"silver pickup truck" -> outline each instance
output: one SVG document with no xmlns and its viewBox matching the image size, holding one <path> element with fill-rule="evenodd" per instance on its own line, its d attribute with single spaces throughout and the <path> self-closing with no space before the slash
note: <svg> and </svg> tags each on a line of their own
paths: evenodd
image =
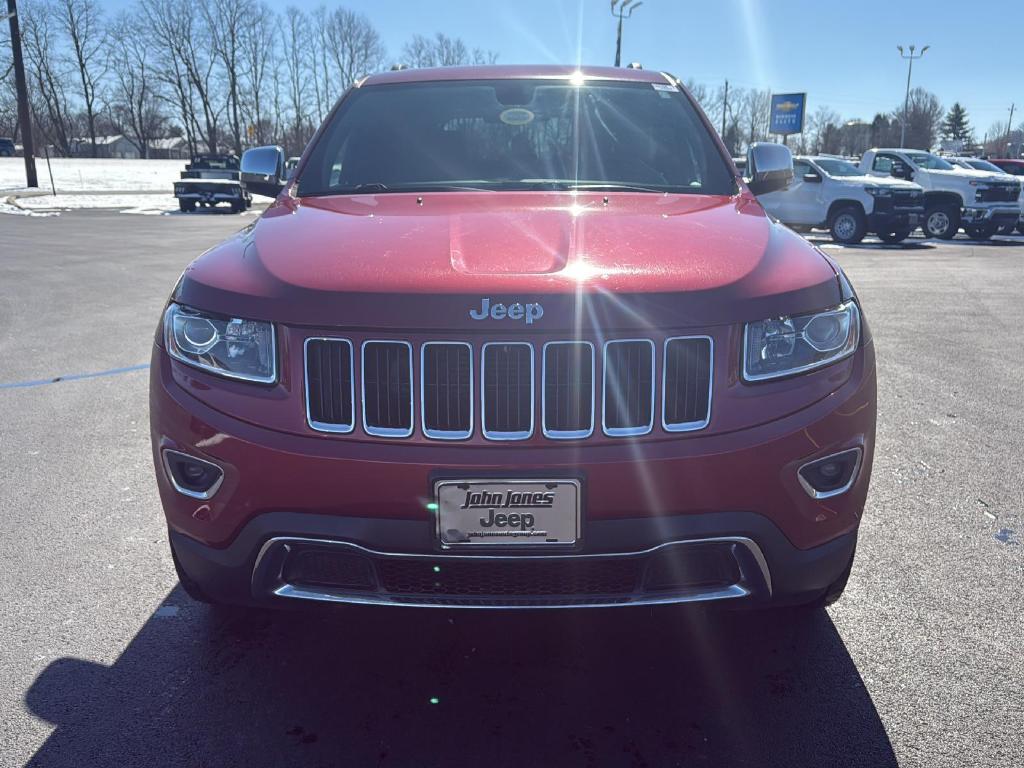
<svg viewBox="0 0 1024 768">
<path fill-rule="evenodd" d="M 184 212 L 192 212 L 198 205 L 211 207 L 221 203 L 229 203 L 232 212 L 242 212 L 251 206 L 252 197 L 240 179 L 239 170 L 239 159 L 233 155 L 196 155 L 181 173 L 181 180 L 174 182 L 174 196 L 178 199 L 180 210 Z"/>
</svg>

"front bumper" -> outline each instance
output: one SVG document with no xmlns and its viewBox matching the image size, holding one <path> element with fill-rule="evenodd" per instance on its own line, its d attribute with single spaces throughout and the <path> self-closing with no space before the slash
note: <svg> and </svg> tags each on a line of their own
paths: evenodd
<svg viewBox="0 0 1024 768">
<path fill-rule="evenodd" d="M 174 188 L 174 197 L 180 200 L 193 200 L 199 202 L 213 203 L 220 202 L 238 202 L 246 199 L 247 195 L 245 189 L 236 185 L 215 185 L 217 189 L 208 189 L 176 184 Z"/>
<path fill-rule="evenodd" d="M 488 607 L 555 607 L 644 604 L 704 600 L 798 602 L 820 594 L 841 575 L 851 559 L 871 472 L 875 424 L 874 346 L 869 342 L 848 361 L 850 376 L 831 394 L 803 409 L 751 428 L 717 434 L 692 433 L 675 439 L 651 441 L 625 439 L 613 445 L 475 446 L 349 441 L 279 432 L 226 415 L 195 398 L 176 382 L 169 357 L 157 347 L 151 371 L 151 427 L 158 483 L 174 550 L 186 573 L 212 598 L 235 603 L 286 603 L 296 598 L 339 602 Z M 527 477 L 537 474 L 580 478 L 583 490 L 579 543 L 554 552 L 488 548 L 487 555 L 453 554 L 440 548 L 431 511 L 433 480 L 443 475 Z M 806 462 L 854 447 L 862 448 L 863 460 L 849 490 L 833 498 L 815 499 L 801 486 L 795 471 Z M 160 459 L 165 449 L 181 451 L 223 467 L 224 479 L 217 493 L 206 501 L 176 492 Z M 531 591 L 521 580 L 549 568 L 549 582 L 569 586 Z M 647 575 L 651 568 L 691 575 L 651 588 Z M 416 589 L 397 588 L 385 577 L 401 567 L 418 580 Z M 589 562 L 622 575 L 617 584 L 593 583 Z M 320 565 L 298 577 L 290 554 Z M 484 561 L 496 567 L 469 574 Z M 447 582 L 449 573 L 460 575 L 456 587 Z M 363 574 L 354 588 L 349 575 Z"/>
<path fill-rule="evenodd" d="M 753 513 L 711 513 L 690 519 L 607 521 L 591 526 L 595 552 L 583 555 L 530 556 L 509 554 L 488 556 L 440 554 L 428 550 L 432 527 L 426 522 L 329 517 L 289 512 L 264 514 L 245 527 L 232 544 L 224 549 L 209 547 L 173 529 L 170 542 L 182 567 L 212 600 L 236 604 L 267 605 L 306 601 L 371 605 L 461 608 L 566 608 L 627 606 L 726 601 L 744 605 L 787 604 L 814 600 L 840 578 L 852 559 L 856 543 L 856 531 L 809 550 L 796 549 L 768 519 Z"/>
<path fill-rule="evenodd" d="M 881 233 L 897 232 L 906 229 L 912 231 L 922 224 L 924 220 L 924 206 L 918 209 L 900 209 L 885 211 L 877 211 L 868 215 L 868 228 L 870 232 Z"/>
<path fill-rule="evenodd" d="M 974 225 L 991 224 L 999 227 L 1017 222 L 1021 216 L 1021 209 L 1016 206 L 1005 206 L 1007 207 L 987 208 L 968 207 L 964 209 L 961 221 L 965 224 Z"/>
</svg>

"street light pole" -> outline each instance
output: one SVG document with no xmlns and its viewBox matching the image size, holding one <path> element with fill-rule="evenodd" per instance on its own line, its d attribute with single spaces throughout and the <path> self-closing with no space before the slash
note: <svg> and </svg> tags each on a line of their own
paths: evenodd
<svg viewBox="0 0 1024 768">
<path fill-rule="evenodd" d="M 642 0 L 639 3 L 634 0 L 611 0 L 611 14 L 618 19 L 617 28 L 617 38 L 615 60 L 615 67 L 621 66 L 621 47 L 623 23 L 623 19 L 627 19 L 631 17 L 633 11 L 642 5 Z"/>
<path fill-rule="evenodd" d="M 909 109 L 909 96 L 913 60 L 922 58 L 925 52 L 929 49 L 930 45 L 925 45 L 916 56 L 915 53 L 915 45 L 909 45 L 909 53 L 905 53 L 903 46 L 899 45 L 897 47 L 902 58 L 908 60 L 908 71 L 905 100 L 905 104 L 901 129 L 900 149 L 904 147 L 907 120 Z"/>
<path fill-rule="evenodd" d="M 7 18 L 9 22 L 18 110 L 19 123 L 22 137 L 23 154 L 25 164 L 27 187 L 38 187 L 38 182 L 35 163 L 31 121 L 22 53 L 20 31 L 17 14 L 16 0 L 7 0 Z"/>
</svg>

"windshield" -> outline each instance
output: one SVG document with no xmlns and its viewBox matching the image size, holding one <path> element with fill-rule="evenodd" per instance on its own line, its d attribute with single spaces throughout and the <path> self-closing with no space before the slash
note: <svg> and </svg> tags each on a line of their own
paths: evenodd
<svg viewBox="0 0 1024 768">
<path fill-rule="evenodd" d="M 954 166 L 943 159 L 929 153 L 921 152 L 908 152 L 906 156 L 919 168 L 927 170 L 955 170 Z"/>
<path fill-rule="evenodd" d="M 860 176 L 864 174 L 853 164 L 844 160 L 827 158 L 815 159 L 815 164 L 823 171 L 830 176 L 836 177 L 851 176 Z"/>
<path fill-rule="evenodd" d="M 567 81 L 520 79 L 487 81 L 481 80 L 376 85 L 354 90 L 341 105 L 314 148 L 298 182 L 299 196 L 340 194 L 467 189 L 495 190 L 562 189 L 629 190 L 720 195 L 734 194 L 735 186 L 731 171 L 692 104 L 682 92 L 667 84 L 603 82 L 574 85 Z"/>
<path fill-rule="evenodd" d="M 985 160 L 976 159 L 967 161 L 968 165 L 973 168 L 978 170 L 987 171 L 1003 174 L 1004 172 L 1001 168 Z"/>
</svg>

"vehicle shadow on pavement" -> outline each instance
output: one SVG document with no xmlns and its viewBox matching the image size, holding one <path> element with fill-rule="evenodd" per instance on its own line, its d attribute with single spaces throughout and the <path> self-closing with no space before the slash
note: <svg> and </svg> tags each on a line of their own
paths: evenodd
<svg viewBox="0 0 1024 768">
<path fill-rule="evenodd" d="M 477 614 L 399 609 L 281 612 L 212 610 L 193 604 L 176 588 L 111 667 L 71 658 L 56 660 L 36 678 L 25 699 L 31 712 L 57 726 L 29 766 L 418 766 L 726 766 L 896 766 L 889 739 L 856 669 L 827 613 L 767 615 L 670 609 Z"/>
</svg>

